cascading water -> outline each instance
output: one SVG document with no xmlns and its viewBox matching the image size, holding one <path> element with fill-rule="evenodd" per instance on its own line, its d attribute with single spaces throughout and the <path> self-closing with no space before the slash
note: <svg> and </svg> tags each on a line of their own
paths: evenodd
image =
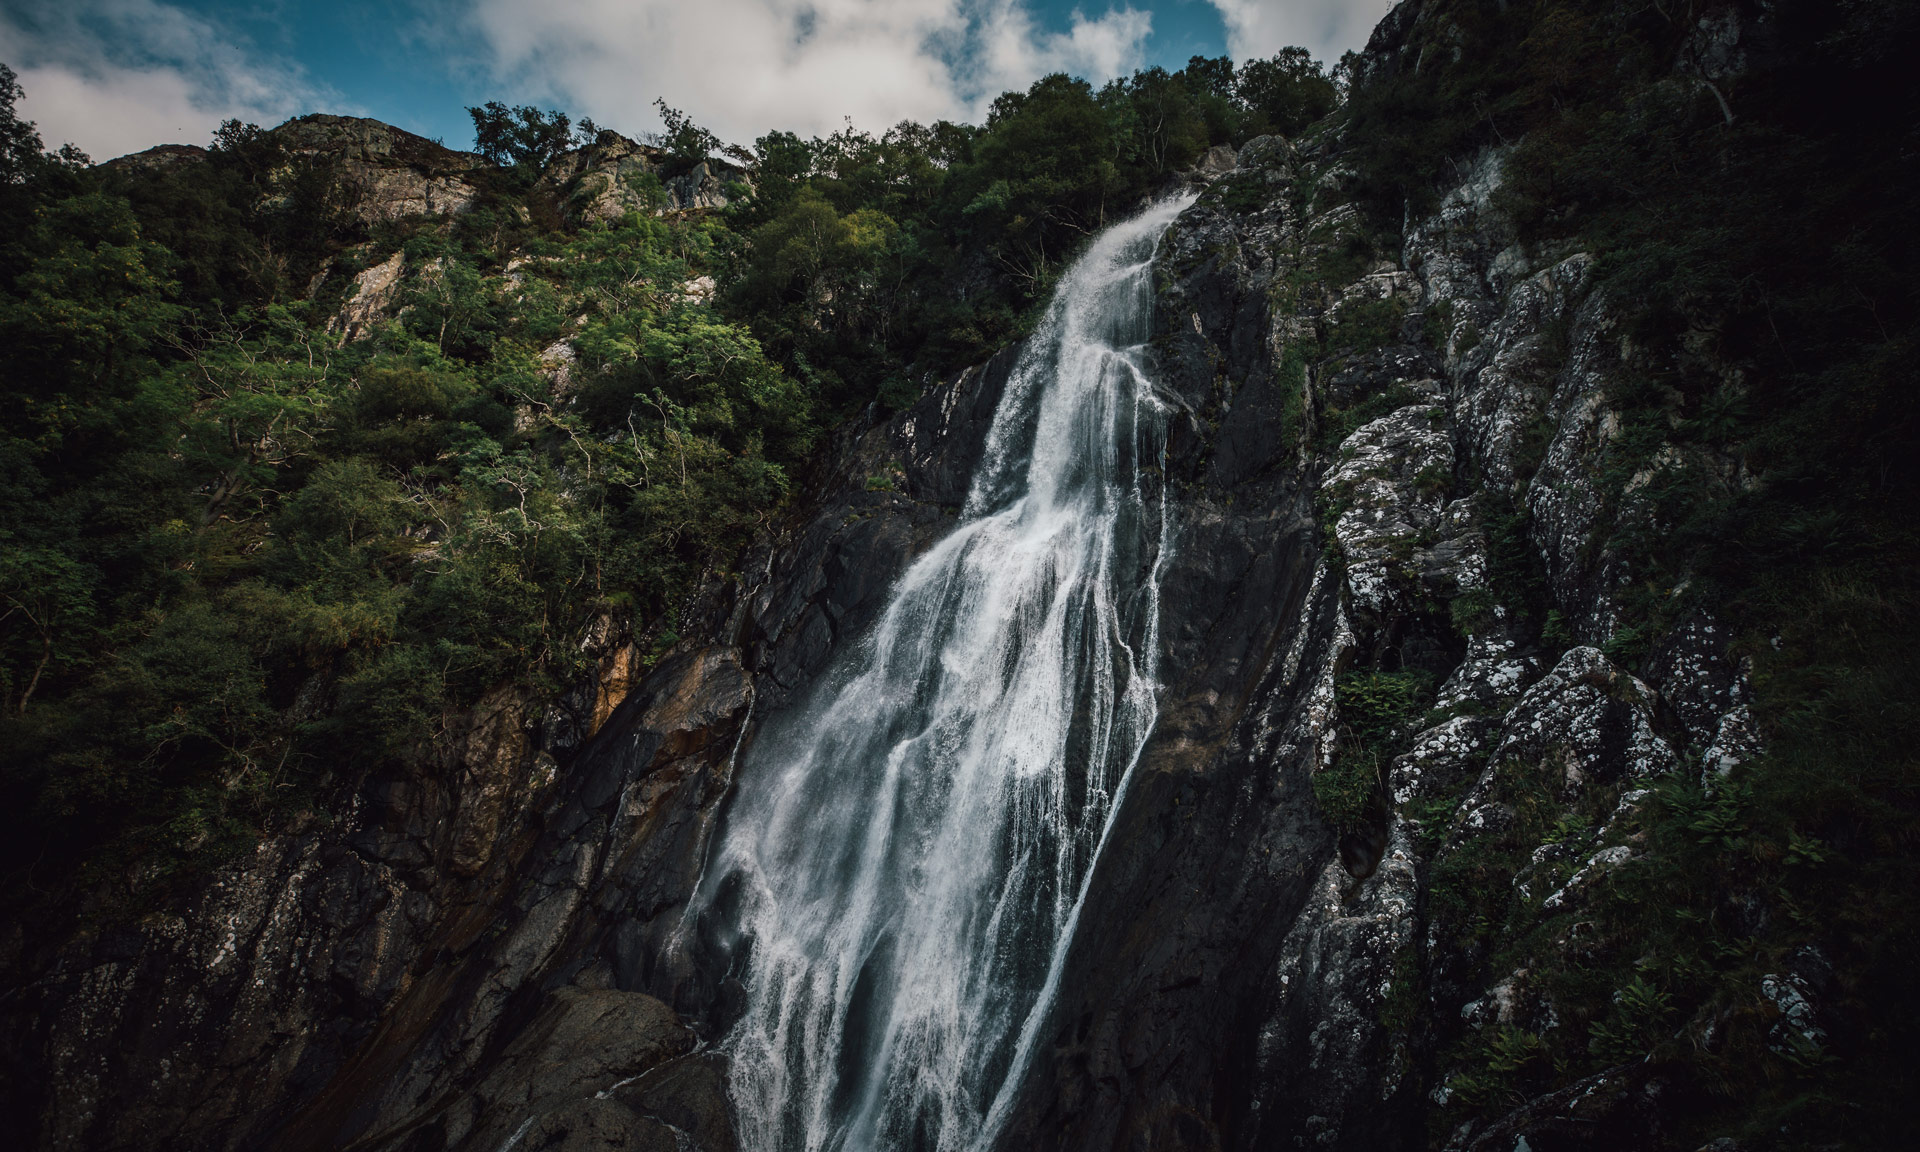
<svg viewBox="0 0 1920 1152">
<path fill-rule="evenodd" d="M 1165 504 L 1150 514 L 1141 469 L 1161 463 L 1164 419 L 1143 368 L 1157 239 L 1190 198 L 1164 202 L 1100 235 L 1066 276 L 1008 381 L 959 528 L 908 568 L 875 630 L 837 664 L 808 703 L 770 722 L 747 756 L 725 833 L 709 866 L 702 899 L 724 892 L 743 947 L 744 1013 L 726 1039 L 744 1149 L 972 1149 L 992 1139 L 1051 999 L 1093 859 L 1153 720 L 1158 581 L 1167 546 Z"/>
</svg>

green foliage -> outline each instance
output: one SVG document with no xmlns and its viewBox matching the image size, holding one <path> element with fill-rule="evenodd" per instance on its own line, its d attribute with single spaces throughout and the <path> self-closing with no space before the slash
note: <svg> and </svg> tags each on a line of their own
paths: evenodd
<svg viewBox="0 0 1920 1152">
<path fill-rule="evenodd" d="M 0 525 L 0 723 L 9 875 L 31 866 L 43 893 L 119 874 L 150 884 L 190 875 L 366 767 L 419 760 L 488 692 L 555 692 L 583 674 L 580 640 L 595 619 L 617 610 L 664 637 L 679 602 L 768 522 L 817 432 L 809 390 L 770 359 L 748 329 L 681 295 L 679 285 L 715 265 L 717 222 L 634 219 L 530 240 L 492 219 L 408 234 L 397 318 L 348 345 L 324 329 L 330 310 L 282 298 L 288 277 L 255 275 L 253 255 L 297 235 L 330 260 L 364 233 L 342 227 L 328 198 L 262 208 L 285 189 L 287 158 L 270 135 L 229 123 L 207 162 L 149 176 L 42 168 L 7 195 L 28 223 L 0 245 L 0 389 L 17 417 L 0 435 L 0 482 L 10 510 Z M 569 388 L 537 352 L 565 334 L 577 349 Z M 505 276 L 500 245 L 516 234 L 533 249 L 525 271 Z M 850 243 L 867 241 L 868 216 L 855 216 Z"/>
<path fill-rule="evenodd" d="M 475 128 L 475 151 L 493 163 L 514 170 L 530 182 L 548 167 L 560 155 L 576 145 L 572 121 L 565 112 L 545 111 L 533 106 L 509 107 L 497 101 L 491 101 L 481 106 L 466 108 Z M 586 138 L 579 143 L 590 143 L 596 134 L 589 120 L 583 124 Z"/>
<path fill-rule="evenodd" d="M 1530 505 L 1494 492 L 1481 509 L 1481 527 L 1487 543 L 1487 592 L 1492 602 L 1503 608 L 1522 635 L 1538 629 L 1544 642 L 1570 641 L 1551 602 L 1545 566 L 1530 534 L 1532 523 Z M 1491 613 L 1492 603 L 1482 603 L 1477 599 L 1462 610 L 1470 614 Z M 1571 643 L 1559 643 L 1555 645 L 1562 649 Z"/>
<path fill-rule="evenodd" d="M 1353 736 L 1369 744 L 1384 745 L 1401 736 L 1411 734 L 1405 729 L 1423 714 L 1435 688 L 1431 674 L 1416 668 L 1396 672 L 1360 671 L 1343 674 L 1336 685 L 1336 698 L 1343 728 Z"/>
<path fill-rule="evenodd" d="M 1061 271 L 1093 234 L 1212 147 L 1273 130 L 1271 115 L 1297 125 L 1331 107 L 1331 82 L 1302 50 L 1290 49 L 1238 72 L 1230 60 L 1196 57 L 1179 73 L 1151 67 L 1096 89 L 1081 80 L 1055 74 L 995 99 L 983 126 L 903 123 L 876 137 L 850 129 L 812 140 L 775 132 L 756 141 L 758 168 L 753 195 L 728 208 L 729 224 L 746 241 L 738 278 L 722 300 L 729 315 L 748 323 L 775 359 L 812 388 L 830 419 L 849 415 L 877 401 L 896 409 L 916 394 L 910 382 L 976 362 L 1027 329 Z"/>
<path fill-rule="evenodd" d="M 1314 798 L 1326 820 L 1341 832 L 1352 832 L 1367 827 L 1379 813 L 1382 806 L 1381 763 L 1371 749 L 1351 748 L 1342 750 L 1333 764 L 1322 769 L 1313 776 Z"/>
<path fill-rule="evenodd" d="M 1334 110 L 1338 100 L 1338 91 L 1322 65 L 1304 49 L 1289 46 L 1268 59 L 1248 61 L 1238 72 L 1236 94 L 1249 113 L 1243 130 L 1248 137 L 1270 133 L 1292 138 Z"/>
<path fill-rule="evenodd" d="M 1611 1065 L 1642 1057 L 1662 1038 L 1661 1034 L 1672 1013 L 1671 997 L 1648 983 L 1637 973 L 1613 998 L 1613 1010 L 1607 1019 L 1594 1021 L 1590 1028 L 1589 1051 L 1600 1060 Z"/>
<path fill-rule="evenodd" d="M 1369 670 L 1344 673 L 1336 683 L 1336 699 L 1342 740 L 1335 763 L 1315 774 L 1313 782 L 1316 801 L 1329 821 L 1344 832 L 1364 828 L 1384 811 L 1383 771 L 1398 742 L 1411 735 L 1431 700 L 1435 686 L 1431 674 L 1415 669 L 1392 672 Z"/>
<path fill-rule="evenodd" d="M 663 99 L 656 99 L 655 106 L 663 121 L 662 143 L 674 157 L 690 166 L 706 160 L 721 149 L 721 142 L 713 133 L 697 125 L 683 112 L 667 105 Z"/>
<path fill-rule="evenodd" d="M 70 173 L 85 168 L 90 162 L 89 158 L 71 143 L 64 143 L 56 152 L 43 152 L 42 140 L 33 122 L 20 120 L 15 110 L 16 103 L 24 94 L 15 72 L 4 63 L 0 63 L 0 186 L 13 185 L 65 171 Z"/>
<path fill-rule="evenodd" d="M 1383 390 L 1363 397 L 1345 407 L 1329 405 L 1323 409 L 1323 416 L 1317 446 L 1324 452 L 1331 453 L 1349 436 L 1365 424 L 1421 400 L 1422 394 L 1400 384 L 1394 384 Z"/>
<path fill-rule="evenodd" d="M 1494 611 L 1496 603 L 1492 594 L 1483 588 L 1467 590 L 1449 603 L 1449 615 L 1451 624 L 1460 636 L 1470 636 L 1483 632 L 1492 626 L 1496 618 Z"/>
<path fill-rule="evenodd" d="M 1368 350 L 1396 342 L 1407 308 L 1406 301 L 1396 295 L 1381 299 L 1362 299 L 1349 302 L 1340 309 L 1336 323 L 1330 327 L 1326 342 L 1326 350 L 1330 356 L 1337 357 L 1357 351 Z"/>
<path fill-rule="evenodd" d="M 1359 171 L 1358 199 L 1380 232 L 1396 235 L 1404 219 L 1424 216 L 1434 204 L 1443 182 L 1459 173 L 1455 165 L 1479 147 L 1518 137 L 1524 129 L 1523 117 L 1541 98 L 1525 85 L 1531 53 L 1525 43 L 1533 16 L 1545 5 L 1527 2 L 1492 4 L 1471 0 L 1455 0 L 1427 6 L 1410 50 L 1423 66 L 1389 68 L 1352 86 L 1345 106 L 1347 159 Z M 1602 51 L 1590 57 L 1592 67 L 1609 57 Z"/>
<path fill-rule="evenodd" d="M 1387 990 L 1382 999 L 1379 1015 L 1381 1025 L 1391 1033 L 1406 1034 L 1417 1022 L 1424 1002 L 1422 970 L 1417 947 L 1405 947 L 1396 956 Z"/>
<path fill-rule="evenodd" d="M 1453 301 L 1442 299 L 1427 305 L 1421 317 L 1421 338 L 1430 346 L 1444 353 L 1448 351 L 1454 323 Z"/>
</svg>

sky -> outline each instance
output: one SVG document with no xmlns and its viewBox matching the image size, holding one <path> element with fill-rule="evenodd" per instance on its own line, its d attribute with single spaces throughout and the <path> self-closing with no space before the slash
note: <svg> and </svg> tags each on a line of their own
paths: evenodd
<svg viewBox="0 0 1920 1152">
<path fill-rule="evenodd" d="M 747 143 L 772 128 L 821 135 L 848 123 L 876 133 L 903 119 L 979 121 L 993 96 L 1059 70 L 1100 82 L 1152 63 L 1178 68 L 1194 54 L 1250 59 L 1297 43 L 1329 63 L 1360 45 L 1394 0 L 93 0 L 0 0 L 0 61 L 15 69 L 25 94 L 16 111 L 36 123 L 49 148 L 72 141 L 98 161 L 162 143 L 205 144 L 218 124 L 230 117 L 267 126 L 310 111 L 371 116 L 464 149 L 473 141 L 465 106 L 492 100 L 556 108 L 632 135 L 658 128 L 657 97 L 732 142 Z"/>
</svg>

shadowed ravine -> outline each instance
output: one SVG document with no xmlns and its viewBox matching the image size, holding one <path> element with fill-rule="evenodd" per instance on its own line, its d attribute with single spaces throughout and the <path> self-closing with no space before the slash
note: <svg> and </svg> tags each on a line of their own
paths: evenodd
<svg viewBox="0 0 1920 1152">
<path fill-rule="evenodd" d="M 1191 197 L 1166 201 L 1102 234 L 1068 273 L 1006 387 L 959 526 L 902 576 L 871 635 L 841 658 L 809 700 L 770 722 L 743 765 L 734 805 L 695 907 L 729 923 L 746 996 L 743 1015 L 726 1038 L 744 1147 L 760 1149 L 976 1148 L 993 1137 L 1053 995 L 1091 865 L 1155 716 L 1158 586 L 1168 541 L 1166 504 L 1144 488 L 1160 475 L 1165 423 L 1145 366 L 1156 242 Z"/>
</svg>

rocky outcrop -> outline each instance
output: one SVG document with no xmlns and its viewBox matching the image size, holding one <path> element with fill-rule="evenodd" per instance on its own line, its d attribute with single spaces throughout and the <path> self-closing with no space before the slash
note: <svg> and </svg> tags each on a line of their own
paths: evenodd
<svg viewBox="0 0 1920 1152">
<path fill-rule="evenodd" d="M 508 1146 L 570 1152 L 609 1147 L 677 1152 L 687 1143 L 709 1152 L 732 1152 L 735 1144 L 719 1067 L 697 1052 L 698 1040 L 664 1003 L 640 993 L 568 987 L 554 991 L 534 1018 L 499 1055 L 478 1085 L 447 1109 L 439 1129 L 446 1148 L 487 1152 Z"/>
<path fill-rule="evenodd" d="M 170 144 L 157 146 L 103 162 L 100 167 L 110 170 L 124 172 L 146 172 L 163 171 L 170 168 L 203 160 L 207 155 L 206 149 L 191 145 Z"/>
<path fill-rule="evenodd" d="M 1684 627 L 1635 674 L 1599 649 L 1618 629 L 1614 592 L 1627 568 L 1607 543 L 1639 511 L 1609 498 L 1611 386 L 1631 353 L 1582 253 L 1526 251 L 1494 206 L 1502 155 L 1492 150 L 1467 167 L 1436 215 L 1409 228 L 1403 266 L 1377 266 L 1344 285 L 1326 276 L 1360 225 L 1339 195 L 1337 143 L 1306 151 L 1256 141 L 1168 235 L 1158 362 L 1180 412 L 1168 459 L 1184 522 L 1165 589 L 1165 707 L 1096 875 L 1051 1033 L 1003 1147 L 1391 1147 L 1419 1145 L 1460 1070 L 1445 1053 L 1482 1036 L 1565 1027 L 1545 986 L 1526 971 L 1494 968 L 1481 921 L 1488 860 L 1513 860 L 1510 933 L 1559 931 L 1601 877 L 1640 860 L 1635 820 L 1654 783 L 1678 770 L 1686 745 L 1734 763 L 1755 753 L 1743 678 L 1708 619 Z M 1336 842 L 1311 800 L 1311 777 L 1366 749 L 1343 750 L 1336 682 L 1348 666 L 1430 675 L 1433 705 L 1379 765 L 1386 804 L 1375 827 Z M 1579 1132 L 1583 1147 L 1652 1147 L 1660 1138 L 1659 1084 L 1621 1068 L 1454 1135 L 1458 1147 L 1558 1146 Z M 1526 573 L 1496 572 L 1487 533 L 1521 525 L 1499 562 L 1535 570 L 1550 628 L 1522 624 L 1509 587 Z M 1575 963 L 1578 935 L 1546 935 L 1540 956 Z"/>
<path fill-rule="evenodd" d="M 629 212 L 693 211 L 726 207 L 732 194 L 729 187 L 751 183 L 747 170 L 716 157 L 688 164 L 661 148 L 640 144 L 611 131 L 603 131 L 592 145 L 562 155 L 542 174 L 537 190 L 559 202 L 568 218 L 576 222 L 617 220 Z"/>
<path fill-rule="evenodd" d="M 448 149 L 436 142 L 372 119 L 315 114 L 288 121 L 271 133 L 293 156 L 322 160 L 335 166 L 335 175 L 346 191 L 349 210 L 362 222 L 373 223 L 423 216 L 456 215 L 470 210 L 480 196 L 483 173 L 492 168 L 480 155 Z"/>
<path fill-rule="evenodd" d="M 356 275 L 339 312 L 329 324 L 329 331 L 339 333 L 344 340 L 353 340 L 368 333 L 374 325 L 391 314 L 397 301 L 405 264 L 404 252 L 396 251 L 386 259 L 363 270 Z"/>
<path fill-rule="evenodd" d="M 287 121 L 269 133 L 292 160 L 329 167 L 347 212 L 363 224 L 465 214 L 481 200 L 495 169 L 482 155 L 457 150 L 374 119 L 313 114 Z M 616 220 L 630 212 L 649 214 L 724 209 L 740 187 L 751 187 L 751 171 L 718 156 L 690 163 L 662 148 L 638 143 L 612 131 L 601 131 L 595 143 L 560 154 L 542 173 L 533 193 L 558 206 L 570 224 Z M 206 159 L 206 149 L 183 145 L 164 145 L 108 161 L 102 167 L 124 172 L 154 172 Z"/>
<path fill-rule="evenodd" d="M 1283 191 L 1296 178 L 1298 159 L 1284 143 L 1266 139 L 1243 149 L 1238 170 L 1216 180 L 1164 239 L 1155 349 L 1161 383 L 1176 408 L 1165 467 L 1181 525 L 1162 581 L 1163 690 L 1160 714 L 1095 869 L 1047 1043 L 1003 1147 L 1205 1147 L 1227 1139 L 1247 1126 L 1260 1019 L 1248 1007 L 1262 1001 L 1269 973 L 1248 957 L 1276 955 L 1336 843 L 1311 801 L 1310 775 L 1332 755 L 1331 678 L 1352 644 L 1336 576 L 1322 555 L 1303 381 L 1281 372 L 1288 333 L 1275 329 L 1267 300 L 1297 267 L 1304 222 Z"/>
</svg>

